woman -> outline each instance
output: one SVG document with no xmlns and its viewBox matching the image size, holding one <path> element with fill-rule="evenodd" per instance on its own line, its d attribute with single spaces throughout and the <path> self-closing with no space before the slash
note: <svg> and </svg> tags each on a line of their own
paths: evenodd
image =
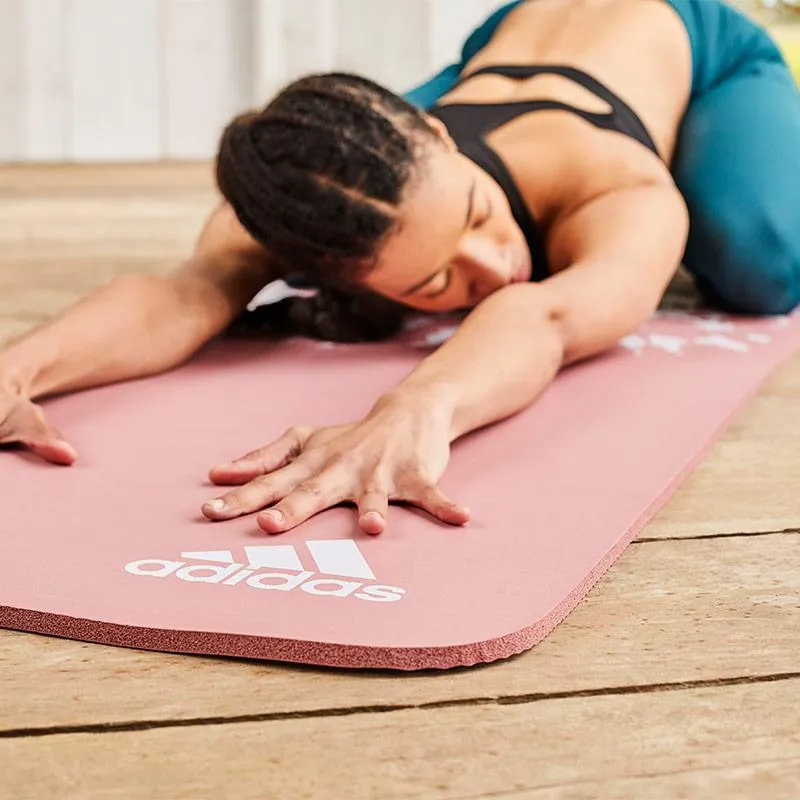
<svg viewBox="0 0 800 800">
<path fill-rule="evenodd" d="M 218 182 L 225 199 L 207 223 L 192 257 L 168 278 L 127 276 L 102 289 L 46 326 L 11 345 L 0 356 L 3 385 L 0 442 L 25 444 L 50 462 L 71 464 L 76 454 L 31 401 L 43 395 L 151 374 L 174 367 L 231 324 L 352 340 L 391 335 L 407 307 L 432 313 L 474 308 L 453 338 L 378 402 L 363 421 L 332 428 L 294 428 L 274 443 L 210 472 L 216 484 L 238 487 L 202 508 L 209 520 L 224 520 L 259 511 L 258 523 L 268 533 L 287 531 L 325 508 L 344 502 L 357 503 L 361 528 L 380 534 L 392 499 L 413 503 L 449 524 L 465 524 L 470 513 L 437 489 L 454 439 L 529 407 L 562 367 L 608 349 L 652 315 L 682 259 L 708 300 L 729 312 L 783 314 L 800 304 L 800 104 L 796 88 L 775 45 L 763 30 L 717 0 L 529 0 L 498 9 L 467 41 L 460 61 L 402 99 L 368 81 L 345 75 L 312 76 L 287 87 L 265 110 L 236 119 L 223 134 L 217 165 Z M 298 273 L 321 288 L 318 295 L 246 313 L 246 305 L 265 284 Z"/>
</svg>

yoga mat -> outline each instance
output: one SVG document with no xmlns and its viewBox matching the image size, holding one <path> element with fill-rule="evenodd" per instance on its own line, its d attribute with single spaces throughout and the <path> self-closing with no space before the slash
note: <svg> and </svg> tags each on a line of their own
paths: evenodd
<svg viewBox="0 0 800 800">
<path fill-rule="evenodd" d="M 735 414 L 800 343 L 800 316 L 760 319 L 662 312 L 606 355 L 563 371 L 538 401 L 522 414 L 457 442 L 442 487 L 473 510 L 473 521 L 467 529 L 440 525 L 420 511 L 392 506 L 387 531 L 377 538 L 358 532 L 353 508 L 335 508 L 278 538 L 261 533 L 252 517 L 215 525 L 203 519 L 198 508 L 218 493 L 205 478 L 210 467 L 272 441 L 293 424 L 334 424 L 361 418 L 377 398 L 453 332 L 453 321 L 414 320 L 400 339 L 380 345 L 333 345 L 302 341 L 216 341 L 184 368 L 163 376 L 59 398 L 45 404 L 49 416 L 77 448 L 82 459 L 73 468 L 50 467 L 23 453 L 0 452 L 0 549 L 0 625 L 15 629 L 143 649 L 234 656 L 356 668 L 447 668 L 493 661 L 531 648 L 561 622 L 675 490 Z"/>
</svg>

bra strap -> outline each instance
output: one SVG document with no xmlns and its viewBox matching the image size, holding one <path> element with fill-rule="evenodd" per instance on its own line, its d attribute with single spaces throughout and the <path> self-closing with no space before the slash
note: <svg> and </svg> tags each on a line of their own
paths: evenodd
<svg viewBox="0 0 800 800">
<path fill-rule="evenodd" d="M 520 80 L 542 74 L 555 74 L 569 79 L 585 88 L 610 105 L 613 114 L 623 119 L 626 124 L 638 130 L 647 146 L 658 154 L 658 149 L 646 127 L 634 110 L 623 100 L 598 80 L 584 71 L 571 66 L 555 65 L 494 65 L 481 68 L 465 76 L 459 81 L 459 85 L 477 76 L 491 74 Z M 596 118 L 604 115 L 591 114 Z"/>
</svg>

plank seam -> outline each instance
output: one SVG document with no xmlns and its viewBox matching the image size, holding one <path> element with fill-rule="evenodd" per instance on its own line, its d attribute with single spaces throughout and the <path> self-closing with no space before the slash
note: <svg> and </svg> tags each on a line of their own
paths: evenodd
<svg viewBox="0 0 800 800">
<path fill-rule="evenodd" d="M 792 528 L 776 531 L 760 531 L 745 533 L 732 533 L 712 534 L 688 536 L 660 537 L 642 537 L 635 540 L 631 543 L 631 546 L 639 544 L 656 543 L 674 541 L 702 541 L 707 540 L 773 536 L 792 535 L 796 535 L 800 534 L 800 529 L 796 528 Z"/>
<path fill-rule="evenodd" d="M 95 724 L 12 729 L 0 731 L 0 739 L 23 738 L 37 738 L 58 735 L 94 734 L 139 732 L 169 728 L 196 727 L 249 723 L 286 721 L 300 719 L 314 719 L 415 710 L 420 711 L 438 710 L 463 707 L 523 705 L 552 700 L 632 695 L 722 688 L 800 680 L 800 672 L 765 675 L 616 687 L 545 693 L 537 693 L 499 697 L 470 698 L 415 704 L 344 707 L 344 708 L 242 715 L 229 717 L 203 717 L 178 720 L 155 720 L 120 723 L 99 723 Z"/>
</svg>

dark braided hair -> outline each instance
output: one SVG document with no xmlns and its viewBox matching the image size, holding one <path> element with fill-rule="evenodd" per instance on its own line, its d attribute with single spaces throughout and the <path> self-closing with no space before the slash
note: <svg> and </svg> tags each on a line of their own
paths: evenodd
<svg viewBox="0 0 800 800">
<path fill-rule="evenodd" d="M 351 74 L 333 73 L 306 77 L 288 86 L 263 110 L 238 116 L 224 131 L 217 160 L 216 175 L 219 188 L 249 234 L 272 254 L 286 274 L 300 273 L 319 288 L 315 297 L 293 297 L 248 313 L 238 323 L 238 330 L 271 330 L 336 341 L 376 340 L 390 336 L 400 328 L 406 308 L 367 290 L 358 283 L 374 266 L 381 246 L 396 227 L 401 200 L 435 136 L 421 112 L 407 101 L 368 79 Z"/>
</svg>

